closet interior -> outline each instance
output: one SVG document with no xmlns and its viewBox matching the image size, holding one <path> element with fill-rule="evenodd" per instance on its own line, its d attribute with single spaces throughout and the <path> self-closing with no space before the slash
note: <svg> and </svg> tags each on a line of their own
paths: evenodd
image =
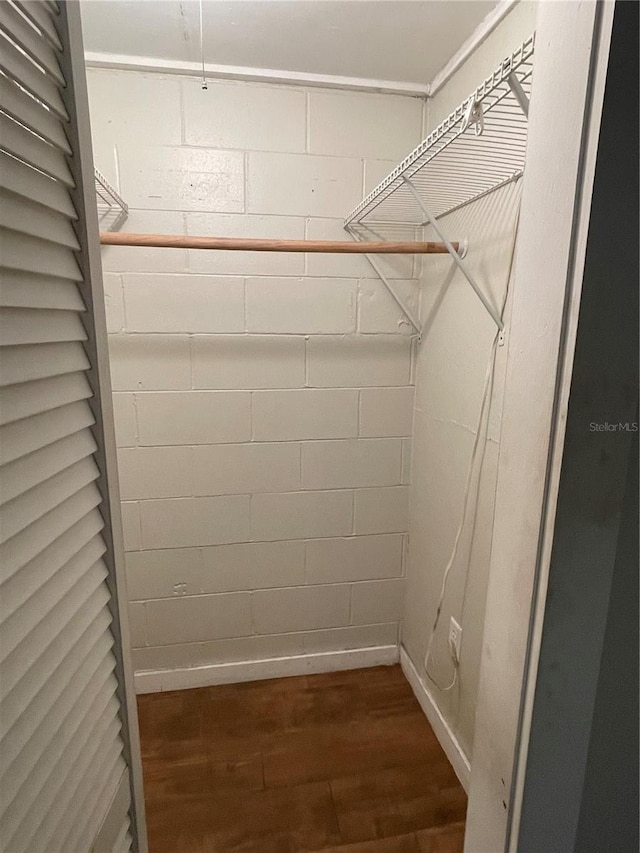
<svg viewBox="0 0 640 853">
<path fill-rule="evenodd" d="M 474 732 L 489 575 L 514 266 L 535 54 L 535 2 L 232 3 L 81 2 L 94 172 L 89 195 L 97 211 L 118 474 L 109 491 L 121 510 L 125 579 L 117 590 L 129 616 L 117 629 L 132 661 L 140 729 L 149 849 L 154 853 L 307 853 L 453 853 L 464 848 L 466 801 L 474 766 Z M 19 42 L 28 23 L 58 56 L 50 23 L 63 4 L 41 3 L 33 19 L 13 1 L 3 12 Z M 31 98 L 22 47 L 1 73 Z M 3 124 L 30 122 L 31 102 L 20 119 L 8 108 Z M 117 850 L 136 849 L 126 825 Z M 60 179 L 68 187 L 80 185 L 76 172 Z M 408 36 L 420 24 L 426 42 Z"/>
<path fill-rule="evenodd" d="M 199 833 L 216 850 L 369 850 L 462 850 L 466 787 L 470 778 L 505 366 L 505 343 L 534 58 L 535 6 L 523 2 L 514 7 L 430 98 L 304 85 L 218 79 L 138 70 L 89 61 L 88 80 L 102 249 L 134 669 L 140 712 L 151 849 L 190 849 Z"/>
</svg>

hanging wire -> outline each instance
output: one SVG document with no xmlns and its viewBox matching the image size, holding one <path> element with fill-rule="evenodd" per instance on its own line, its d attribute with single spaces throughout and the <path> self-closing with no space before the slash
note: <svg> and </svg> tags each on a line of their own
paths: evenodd
<svg viewBox="0 0 640 853">
<path fill-rule="evenodd" d="M 202 89 L 207 91 L 208 87 L 206 77 L 205 69 L 204 50 L 203 20 L 203 0 L 199 0 L 199 31 L 200 53 L 202 76 Z"/>
<path fill-rule="evenodd" d="M 449 648 L 454 668 L 452 677 L 448 685 L 444 686 L 430 670 L 433 645 L 440 619 L 446 593 L 449 576 L 455 564 L 461 537 L 466 524 L 472 481 L 476 468 L 476 460 L 483 430 L 483 422 L 488 427 L 488 409 L 493 385 L 499 330 L 496 330 L 492 343 L 486 369 L 483 387 L 482 400 L 474 442 L 467 474 L 462 512 L 451 553 L 443 575 L 439 597 L 434 620 L 429 637 L 424 660 L 425 674 L 434 685 L 442 692 L 447 692 L 453 689 L 457 683 L 460 663 L 456 649 Z"/>
</svg>

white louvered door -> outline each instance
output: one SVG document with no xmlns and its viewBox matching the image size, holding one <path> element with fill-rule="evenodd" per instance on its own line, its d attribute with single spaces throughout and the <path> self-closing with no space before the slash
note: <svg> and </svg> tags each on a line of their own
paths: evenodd
<svg viewBox="0 0 640 853">
<path fill-rule="evenodd" d="M 78 3 L 0 0 L 0 765 L 0 852 L 5 853 L 119 853 L 146 849 L 135 700 L 128 661 L 128 629 L 117 591 L 125 599 L 120 566 L 122 549 L 95 200 Z"/>
</svg>

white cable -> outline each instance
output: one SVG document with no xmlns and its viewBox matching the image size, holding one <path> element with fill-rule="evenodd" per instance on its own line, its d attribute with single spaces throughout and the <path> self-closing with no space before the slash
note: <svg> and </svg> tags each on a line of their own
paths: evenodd
<svg viewBox="0 0 640 853">
<path fill-rule="evenodd" d="M 444 571 L 435 617 L 428 641 L 424 661 L 425 675 L 441 692 L 448 692 L 454 688 L 458 679 L 459 661 L 454 650 L 451 650 L 454 667 L 453 677 L 447 686 L 442 686 L 429 670 L 429 666 L 434 638 L 439 622 L 446 592 L 449 575 L 454 565 L 460 540 L 465 526 L 468 510 L 471 487 L 485 414 L 487 411 L 486 426 L 488 430 L 490 405 L 492 396 L 495 372 L 495 362 L 500 331 L 497 330 L 493 339 L 485 373 L 480 411 L 466 480 L 461 518 L 456 534 L 452 551 Z M 515 255 L 519 217 L 519 210 L 516 216 L 511 254 L 504 297 L 500 311 L 500 318 L 502 321 L 508 296 Z M 476 504 L 479 491 L 481 471 L 478 475 L 478 487 L 476 491 Z M 480 465 L 481 469 L 484 457 L 485 437 Z"/>
<path fill-rule="evenodd" d="M 459 544 L 466 521 L 471 491 L 471 484 L 476 465 L 476 458 L 482 432 L 482 426 L 489 396 L 488 391 L 493 385 L 492 378 L 494 371 L 496 351 L 499 334 L 499 329 L 493 339 L 484 379 L 482 399 L 479 417 L 466 480 L 461 518 L 456 534 L 451 554 L 444 572 L 441 587 L 435 618 L 431 631 L 425 655 L 424 664 L 425 672 L 430 681 L 443 692 L 453 689 L 457 681 L 459 662 L 454 656 L 454 672 L 453 677 L 449 685 L 443 687 L 429 671 L 429 663 L 432 647 L 440 617 L 446 591 L 448 579 L 456 558 Z"/>
<path fill-rule="evenodd" d="M 200 30 L 199 34 L 200 46 L 200 52 L 202 75 L 202 89 L 207 90 L 208 88 L 205 71 L 204 50 L 203 20 L 203 0 L 199 0 L 199 22 Z"/>
</svg>

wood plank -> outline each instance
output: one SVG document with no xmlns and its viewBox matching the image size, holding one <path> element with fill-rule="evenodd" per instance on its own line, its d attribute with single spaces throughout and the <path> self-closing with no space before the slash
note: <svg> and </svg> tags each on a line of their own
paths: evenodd
<svg viewBox="0 0 640 853">
<path fill-rule="evenodd" d="M 331 786 L 342 839 L 348 842 L 364 841 L 369 839 L 394 836 L 463 819 L 466 806 L 466 797 L 447 759 L 443 755 L 437 759 L 424 764 L 398 767 L 372 774 L 331 780 Z"/>
<path fill-rule="evenodd" d="M 214 689 L 204 692 L 198 703 L 202 719 L 203 737 L 218 758 L 238 759 L 270 748 L 272 743 L 285 729 L 286 720 L 284 698 L 290 687 L 275 681 L 228 685 L 218 692 Z"/>
<path fill-rule="evenodd" d="M 186 691 L 169 693 L 149 694 L 138 698 L 138 711 L 142 753 L 143 759 L 154 759 L 168 763 L 187 759 L 191 756 L 197 757 L 201 754 L 203 746 L 201 714 L 188 706 L 183 695 Z"/>
<path fill-rule="evenodd" d="M 355 723 L 317 726 L 312 730 L 299 729 L 277 735 L 263 752 L 266 787 L 275 787 L 315 780 L 337 778 L 347 773 L 366 774 L 405 764 L 421 764 L 440 759 L 441 748 L 421 711 L 413 709 L 389 718 L 364 717 Z"/>
<path fill-rule="evenodd" d="M 463 853 L 465 826 L 463 822 L 462 822 L 423 831 L 417 833 L 420 853 Z"/>
<path fill-rule="evenodd" d="M 301 853 L 333 846 L 341 842 L 328 783 L 314 783 L 305 785 L 266 791 L 234 793 L 224 795 L 182 797 L 179 802 L 163 799 L 147 802 L 147 821 L 152 853 L 172 853 L 176 844 L 192 839 L 196 850 L 213 851 L 241 851 L 247 853 Z"/>
<path fill-rule="evenodd" d="M 322 851 L 320 853 L 421 853 L 417 837 L 413 834 L 408 835 L 397 836 L 393 838 L 379 839 L 361 843 L 342 845 Z"/>
<path fill-rule="evenodd" d="M 188 757 L 172 761 L 163 759 L 147 758 L 143 760 L 144 782 L 146 794 L 150 799 L 180 798 L 185 796 L 209 794 L 224 794 L 234 791 L 254 791 L 263 789 L 263 776 L 262 759 L 260 754 L 237 760 L 214 759 L 208 752 L 195 750 Z"/>
</svg>

